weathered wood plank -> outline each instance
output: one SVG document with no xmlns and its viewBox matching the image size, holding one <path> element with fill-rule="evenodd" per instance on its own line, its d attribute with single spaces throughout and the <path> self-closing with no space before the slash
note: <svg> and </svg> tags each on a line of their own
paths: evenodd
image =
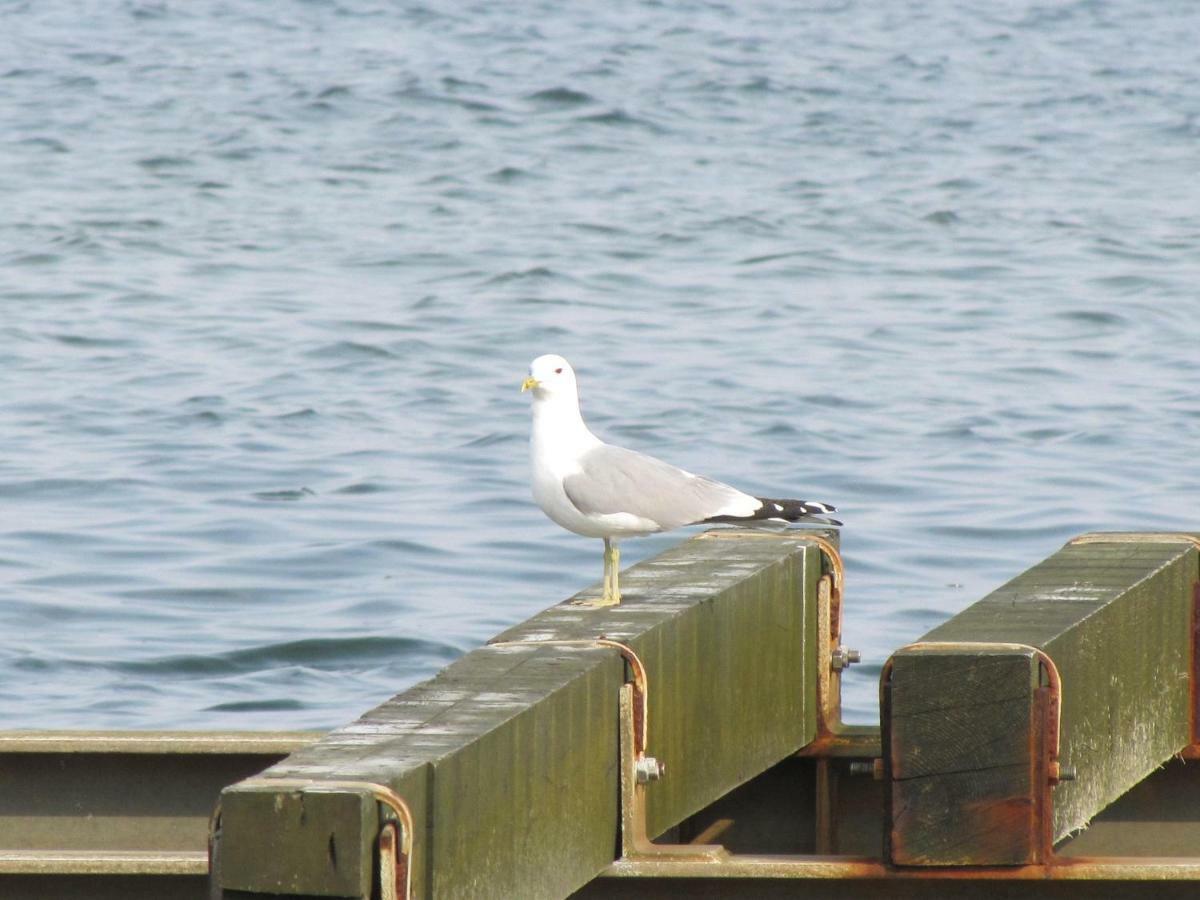
<svg viewBox="0 0 1200 900">
<path fill-rule="evenodd" d="M 651 789 L 648 817 L 653 834 L 666 829 L 812 740 L 816 725 L 815 606 L 820 552 L 799 534 L 726 533 L 699 536 L 622 574 L 623 604 L 615 609 L 596 610 L 560 603 L 457 661 L 433 679 L 415 687 L 265 772 L 261 780 L 225 791 L 220 883 L 229 890 L 278 891 L 280 872 L 265 872 L 256 860 L 268 845 L 284 859 L 292 853 L 312 853 L 318 868 L 288 886 L 293 893 L 331 893 L 365 884 L 361 864 L 333 866 L 311 847 L 304 829 L 320 832 L 310 817 L 302 827 L 288 805 L 294 789 L 281 787 L 282 812 L 260 801 L 271 779 L 362 780 L 391 786 L 409 802 L 417 821 L 414 881 L 417 896 L 561 898 L 590 879 L 614 859 L 618 824 L 617 691 L 624 679 L 624 663 L 614 650 L 548 643 L 607 637 L 630 645 L 647 666 L 650 688 L 649 751 L 667 765 L 667 777 Z M 379 829 L 369 804 L 364 834 Z"/>
<path fill-rule="evenodd" d="M 378 828 L 374 799 L 362 793 L 310 793 L 258 790 L 229 791 L 223 798 L 223 820 L 227 824 L 223 832 L 219 861 L 223 871 L 241 871 L 253 867 L 262 892 L 278 894 L 312 894 L 337 897 L 369 897 L 372 887 L 373 836 Z"/>
<path fill-rule="evenodd" d="M 889 752 L 892 822 L 890 840 L 891 860 L 898 865 L 972 865 L 984 859 L 995 865 L 1027 863 L 1035 859 L 1039 848 L 1035 814 L 1041 786 L 1035 783 L 1037 768 L 1030 750 L 1037 731 L 1034 699 L 1039 666 L 1032 651 L 1012 649 L 979 649 L 913 648 L 893 655 Z"/>
<path fill-rule="evenodd" d="M 923 637 L 921 642 L 1011 642 L 1039 648 L 1054 660 L 1062 676 L 1062 760 L 1077 769 L 1077 780 L 1058 785 L 1053 792 L 1052 838 L 1056 841 L 1085 826 L 1091 818 L 1192 740 L 1191 694 L 1193 605 L 1200 564 L 1195 546 L 1164 537 L 1162 543 L 1072 543 Z M 943 731 L 920 730 L 922 746 L 893 747 L 894 763 L 911 772 L 933 753 L 940 768 L 923 777 L 941 781 L 936 791 L 946 804 L 945 815 L 957 819 L 969 801 L 958 773 L 971 771 L 979 740 L 997 727 L 997 716 L 1007 716 L 1016 730 L 1021 713 L 1004 707 L 1005 688 L 997 686 L 995 697 L 971 696 L 969 686 L 939 666 L 979 664 L 966 661 L 949 665 L 932 654 L 897 653 L 893 690 L 892 725 L 905 734 L 905 718 L 922 702 L 946 706 Z M 952 851 L 947 849 L 941 864 L 1003 862 L 999 839 L 987 840 L 974 832 Z M 904 846 L 916 838 L 905 830 L 914 820 L 903 806 L 893 807 L 893 846 Z M 1004 787 L 1014 797 L 1023 796 L 1025 775 L 1014 768 Z M 1023 676 L 1011 673 L 1004 683 L 1024 683 Z M 914 698 L 921 689 L 932 693 L 927 702 Z M 1001 741 L 992 748 L 998 760 Z"/>
</svg>

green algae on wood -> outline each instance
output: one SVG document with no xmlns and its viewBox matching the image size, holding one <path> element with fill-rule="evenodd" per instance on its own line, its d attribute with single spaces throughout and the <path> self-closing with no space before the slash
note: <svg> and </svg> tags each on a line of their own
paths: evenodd
<svg viewBox="0 0 1200 900">
<path fill-rule="evenodd" d="M 388 785 L 407 800 L 415 818 L 414 887 L 417 896 L 560 898 L 583 885 L 614 860 L 619 823 L 617 693 L 625 678 L 625 662 L 610 648 L 553 643 L 607 638 L 630 645 L 647 667 L 649 681 L 649 752 L 666 764 L 668 775 L 649 792 L 648 819 L 652 834 L 663 831 L 806 744 L 816 733 L 816 589 L 821 570 L 820 551 L 801 533 L 722 532 L 698 536 L 622 573 L 624 603 L 601 611 L 564 602 L 509 630 L 439 673 L 267 770 L 260 779 L 225 790 L 219 882 L 229 890 L 355 897 L 372 879 L 362 849 L 379 829 L 378 809 L 367 795 L 346 796 L 322 813 L 309 806 L 299 817 L 295 787 L 270 788 L 270 779 L 355 780 Z M 323 826 L 347 852 L 318 853 Z M 361 827 L 362 840 L 349 840 L 346 828 Z M 287 876 L 293 858 L 301 875 Z"/>
</svg>

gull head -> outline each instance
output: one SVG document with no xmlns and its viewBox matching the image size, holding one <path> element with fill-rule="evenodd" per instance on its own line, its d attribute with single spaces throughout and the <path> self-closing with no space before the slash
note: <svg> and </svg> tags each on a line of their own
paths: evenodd
<svg viewBox="0 0 1200 900">
<path fill-rule="evenodd" d="M 575 374 L 569 363 L 561 356 L 550 354 L 535 358 L 529 366 L 529 375 L 521 385 L 521 391 L 531 390 L 535 400 L 544 400 L 558 398 L 577 398 L 577 388 Z"/>
</svg>

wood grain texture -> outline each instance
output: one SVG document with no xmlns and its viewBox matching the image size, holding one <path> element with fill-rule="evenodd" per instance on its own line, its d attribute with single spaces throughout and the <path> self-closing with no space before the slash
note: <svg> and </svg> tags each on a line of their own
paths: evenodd
<svg viewBox="0 0 1200 900">
<path fill-rule="evenodd" d="M 899 651 L 893 658 L 889 753 L 891 805 L 890 854 L 896 865 L 926 865 L 1019 864 L 1034 861 L 1039 847 L 1035 826 L 1038 791 L 1030 749 L 1037 731 L 1034 699 L 1039 665 L 1031 650 L 960 650 L 930 648 Z"/>
</svg>

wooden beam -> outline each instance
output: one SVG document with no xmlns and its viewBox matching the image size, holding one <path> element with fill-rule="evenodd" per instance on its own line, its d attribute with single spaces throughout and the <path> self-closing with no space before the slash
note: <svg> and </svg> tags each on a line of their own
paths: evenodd
<svg viewBox="0 0 1200 900">
<path fill-rule="evenodd" d="M 262 777 L 224 791 L 218 881 L 227 890 L 364 897 L 372 876 L 361 850 L 379 829 L 378 808 L 369 795 L 347 791 L 337 814 L 298 806 L 307 798 L 293 780 L 374 782 L 393 789 L 407 802 L 415 820 L 414 897 L 565 897 L 612 862 L 618 842 L 618 690 L 626 678 L 626 663 L 613 648 L 591 644 L 601 635 L 631 647 L 646 666 L 649 684 L 648 752 L 666 765 L 666 778 L 648 789 L 648 831 L 660 833 L 803 746 L 816 734 L 816 595 L 822 567 L 819 549 L 801 533 L 722 532 L 704 534 L 622 573 L 623 604 L 600 611 L 567 600 L 512 629 L 423 682 L 266 771 Z M 328 833 L 352 851 L 333 862 L 319 837 Z M 356 810 L 362 811 L 361 840 L 342 840 Z M 271 780 L 288 779 L 288 786 L 272 787 Z"/>
<path fill-rule="evenodd" d="M 1086 826 L 1089 820 L 1193 740 L 1193 627 L 1200 563 L 1195 545 L 1189 537 L 1140 535 L 1135 539 L 1112 536 L 1069 545 L 924 636 L 919 643 L 894 655 L 890 684 L 885 690 L 885 754 L 891 772 L 890 861 L 900 865 L 997 865 L 1037 862 L 1045 847 Z M 1061 675 L 1061 758 L 1078 776 L 1046 793 L 1044 725 L 1038 710 L 1045 693 L 1035 650 L 1047 654 Z M 1039 801 L 1052 795 L 1052 817 L 1038 825 Z"/>
<path fill-rule="evenodd" d="M 1041 732 L 1037 718 L 1038 661 L 1033 650 L 1004 645 L 974 648 L 918 646 L 893 655 L 890 683 L 888 753 L 891 793 L 890 859 L 897 865 L 999 865 L 1040 862 L 1043 842 L 1039 823 L 1043 792 L 1037 755 Z"/>
</svg>

